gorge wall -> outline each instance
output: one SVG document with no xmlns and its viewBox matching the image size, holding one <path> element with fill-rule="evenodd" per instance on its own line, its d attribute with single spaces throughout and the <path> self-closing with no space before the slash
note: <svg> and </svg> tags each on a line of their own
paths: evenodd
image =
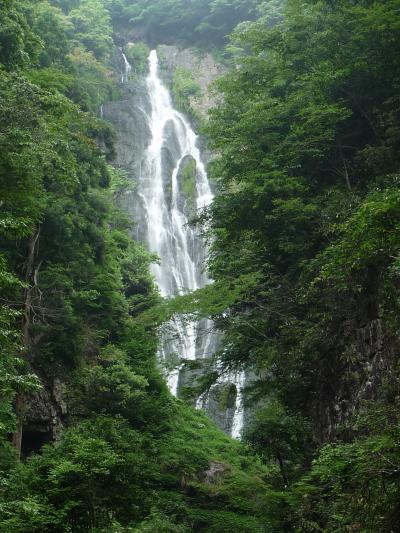
<svg viewBox="0 0 400 533">
<path fill-rule="evenodd" d="M 352 324 L 347 327 L 341 339 L 338 353 L 329 352 L 319 366 L 319 398 L 314 407 L 315 434 L 320 441 L 335 440 L 338 429 L 356 413 L 364 399 L 375 399 L 384 379 L 390 379 L 389 369 L 395 367 L 397 339 L 384 332 L 380 320 L 371 320 L 362 325 Z M 117 46 L 114 51 L 115 77 L 120 79 L 123 99 L 102 104 L 100 111 L 102 117 L 114 126 L 116 134 L 116 166 L 126 172 L 131 185 L 119 200 L 133 219 L 132 237 L 138 241 L 147 242 L 147 214 L 138 198 L 138 188 L 145 153 L 151 141 L 152 133 L 149 121 L 152 109 L 145 75 L 130 74 L 126 58 Z M 63 383 L 58 376 L 53 381 L 43 378 L 44 389 L 32 396 L 26 413 L 24 447 L 25 454 L 38 449 L 44 443 L 56 439 L 69 415 L 69 408 Z M 190 98 L 190 106 L 204 118 L 215 102 L 210 90 L 211 83 L 224 72 L 224 68 L 208 53 L 199 54 L 190 49 L 183 49 L 169 45 L 161 45 L 157 48 L 160 59 L 160 75 L 167 86 L 171 86 L 174 74 L 178 67 L 190 71 L 201 89 L 200 95 Z M 214 384 L 207 395 L 194 401 L 195 405 L 206 410 L 212 420 L 228 434 L 239 437 L 247 414 L 242 405 L 240 385 L 244 385 L 245 377 L 231 374 Z M 163 342 L 170 343 L 167 368 L 175 368 L 169 376 L 170 387 L 178 396 L 195 383 L 202 370 L 183 367 L 181 358 L 182 343 L 177 345 L 173 339 L 175 328 L 167 334 Z M 196 177 L 196 161 L 189 155 L 185 155 L 179 165 L 177 177 L 182 194 L 181 201 L 187 222 L 194 213 L 193 181 Z M 174 165 L 179 158 L 179 149 L 175 133 L 170 130 L 169 139 L 162 149 L 165 202 L 171 206 L 171 177 L 174 171 Z M 195 333 L 184 330 L 182 335 L 195 335 L 197 340 L 193 348 L 199 359 L 212 354 L 218 340 L 207 341 L 212 326 L 204 321 L 197 325 Z M 198 248 L 196 260 L 199 278 L 196 285 L 200 286 L 206 281 L 201 272 L 204 255 Z M 344 364 L 341 355 L 345 352 L 351 354 L 350 361 Z M 179 292 L 176 286 L 170 293 Z M 207 158 L 207 154 L 202 153 L 201 158 Z"/>
<path fill-rule="evenodd" d="M 205 250 L 197 228 L 189 225 L 191 217 L 212 200 L 212 193 L 208 182 L 198 139 L 186 118 L 171 106 L 171 97 L 158 76 L 163 76 L 166 84 L 173 79 L 176 68 L 183 68 L 192 74 L 200 89 L 200 94 L 189 101 L 193 109 L 204 117 L 213 100 L 208 90 L 211 83 L 223 70 L 208 53 L 200 56 L 189 50 L 181 50 L 172 46 L 160 46 L 158 50 L 161 66 L 159 70 L 157 52 L 151 52 L 149 60 L 149 75 L 129 76 L 135 66 L 128 63 L 121 49 L 123 100 L 104 104 L 101 109 L 102 118 L 114 125 L 116 133 L 116 166 L 126 172 L 131 184 L 120 201 L 134 222 L 133 237 L 147 244 L 160 258 L 159 264 L 153 264 L 153 272 L 162 296 L 169 297 L 195 290 L 210 282 L 205 273 Z M 200 371 L 185 367 L 185 361 L 201 361 L 212 356 L 216 349 L 218 342 L 210 320 L 203 320 L 195 323 L 182 321 L 178 318 L 164 327 L 159 356 L 166 368 L 170 390 L 178 397 L 185 388 L 195 385 Z M 205 409 L 211 418 L 228 434 L 239 438 L 243 424 L 243 412 L 240 389 L 244 382 L 244 376 L 232 373 L 213 385 L 209 393 L 194 401 L 194 405 Z"/>
</svg>

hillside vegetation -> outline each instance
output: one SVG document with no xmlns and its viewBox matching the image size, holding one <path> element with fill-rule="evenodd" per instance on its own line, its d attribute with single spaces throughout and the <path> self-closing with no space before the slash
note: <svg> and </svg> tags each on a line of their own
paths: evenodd
<svg viewBox="0 0 400 533">
<path fill-rule="evenodd" d="M 400 442 L 399 409 L 399 267 L 400 233 L 399 159 L 400 7 L 399 1 L 291 1 L 271 28 L 266 18 L 239 26 L 231 38 L 234 69 L 217 84 L 224 101 L 212 112 L 207 131 L 212 150 L 218 155 L 210 170 L 217 183 L 217 196 L 205 219 L 210 223 L 211 253 L 209 268 L 219 287 L 236 286 L 245 274 L 251 281 L 245 294 L 230 303 L 230 312 L 215 316 L 226 341 L 222 358 L 227 367 L 248 367 L 259 377 L 248 392 L 248 401 L 256 401 L 255 416 L 247 431 L 247 439 L 265 459 L 280 463 L 282 500 L 294 502 L 290 527 L 300 531 L 398 531 Z"/>
<path fill-rule="evenodd" d="M 0 289 L 1 293 L 0 328 L 0 530 L 5 532 L 106 531 L 225 531 L 227 527 L 236 531 L 263 531 L 266 494 L 265 468 L 247 448 L 223 435 L 205 416 L 171 397 L 156 362 L 157 337 L 154 328 L 144 326 L 137 317 L 160 301 L 148 269 L 152 256 L 131 238 L 128 218 L 116 205 L 126 186 L 124 175 L 109 164 L 114 156 L 112 128 L 96 116 L 102 102 L 120 97 L 119 74 L 112 71 L 113 46 L 111 16 L 101 1 L 87 1 L 61 4 L 64 10 L 47 2 L 3 1 L 0 16 Z M 53 405 L 55 426 L 42 433 L 26 422 L 28 414 L 41 409 L 43 400 Z"/>
<path fill-rule="evenodd" d="M 400 0 L 341 0 L 233 1 L 137 0 L 0 0 L 0 530 L 6 532 L 179 532 L 397 532 L 400 524 L 400 370 L 399 366 L 400 210 Z M 155 258 L 131 238 L 129 219 L 117 205 L 126 188 L 126 175 L 111 165 L 115 155 L 113 128 L 98 117 L 101 103 L 122 98 L 114 41 L 131 32 L 151 46 L 163 42 L 221 50 L 231 33 L 225 53 L 232 68 L 215 86 L 217 104 L 202 132 L 215 157 L 208 168 L 217 192 L 214 203 L 198 217 L 210 245 L 208 267 L 215 284 L 166 304 L 162 302 L 148 268 Z M 250 378 L 244 395 L 251 415 L 240 444 L 223 435 L 204 415 L 171 396 L 156 363 L 157 329 L 161 317 L 183 312 L 212 319 L 224 342 L 216 365 L 194 385 L 197 393 L 210 387 L 220 370 L 245 370 Z M 55 424 L 44 437 L 26 424 L 27 412 L 38 407 L 38 398 L 52 398 Z M 184 93 L 191 78 L 178 72 L 175 83 Z M 143 45 L 136 50 L 144 72 Z"/>
</svg>

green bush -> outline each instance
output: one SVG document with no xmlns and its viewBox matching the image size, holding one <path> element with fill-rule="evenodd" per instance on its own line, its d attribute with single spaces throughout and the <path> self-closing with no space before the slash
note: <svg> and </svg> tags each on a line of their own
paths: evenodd
<svg viewBox="0 0 400 533">
<path fill-rule="evenodd" d="M 128 44 L 125 48 L 125 53 L 128 60 L 132 67 L 132 72 L 139 75 L 142 75 L 146 73 L 148 64 L 148 58 L 150 51 L 149 47 L 143 43 L 136 43 L 134 44 Z"/>
<path fill-rule="evenodd" d="M 200 87 L 194 79 L 193 73 L 189 70 L 178 66 L 174 71 L 172 83 L 172 94 L 175 102 L 179 109 L 189 114 L 194 113 L 190 103 L 191 97 L 199 96 L 201 92 Z"/>
</svg>

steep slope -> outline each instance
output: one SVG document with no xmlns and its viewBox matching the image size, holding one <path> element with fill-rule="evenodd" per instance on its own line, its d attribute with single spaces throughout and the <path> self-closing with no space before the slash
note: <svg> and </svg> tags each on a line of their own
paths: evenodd
<svg viewBox="0 0 400 533">
<path fill-rule="evenodd" d="M 4 0 L 0 14 L 0 347 L 0 529 L 9 532 L 77 531 L 342 532 L 395 532 L 399 530 L 400 398 L 399 341 L 399 97 L 399 2 L 301 0 L 249 2 L 213 1 L 81 0 L 25 1 Z M 139 214 L 129 178 L 141 173 L 143 156 L 155 135 L 156 126 L 143 118 L 153 115 L 145 82 L 149 47 L 162 42 L 197 45 L 224 56 L 231 68 L 218 83 L 209 123 L 203 120 L 204 104 L 190 62 L 195 52 L 164 46 L 164 77 L 178 106 L 200 125 L 215 156 L 208 167 L 216 199 L 199 218 L 210 244 L 209 270 L 214 283 L 166 301 L 161 299 L 149 270 L 154 258 L 138 241 L 149 242 L 145 225 L 134 228 L 123 209 Z M 243 398 L 253 415 L 244 435 L 246 446 L 223 435 L 206 416 L 170 394 L 157 360 L 159 323 L 184 313 L 193 323 L 211 321 L 224 346 L 201 374 L 196 360 L 178 386 L 187 398 L 195 376 L 194 396 L 215 389 L 230 372 L 245 372 L 249 378 Z M 171 165 L 181 196 L 164 186 L 163 199 L 171 206 L 177 198 L 187 215 L 196 200 L 194 160 L 179 156 Z M 219 397 L 209 397 L 222 416 L 237 403 L 237 390 L 228 386 Z M 227 51 L 215 51 L 237 21 L 255 19 L 236 28 Z M 115 154 L 115 132 L 101 117 L 112 117 L 118 134 Z M 171 124 L 169 142 L 177 148 L 180 144 Z M 129 175 L 109 163 L 117 159 Z M 133 43 L 139 35 L 148 41 Z"/>
<path fill-rule="evenodd" d="M 103 102 L 122 98 L 120 71 L 114 67 L 120 60 L 119 50 L 113 46 L 109 13 L 101 1 L 61 2 L 64 12 L 46 2 L 19 3 L 9 0 L 0 13 L 0 95 L 1 256 L 0 261 L 1 329 L 0 492 L 0 530 L 9 532 L 80 531 L 222 531 L 228 526 L 237 531 L 264 531 L 262 512 L 266 504 L 262 465 L 246 448 L 223 435 L 206 417 L 171 396 L 157 364 L 157 332 L 141 320 L 141 313 L 157 305 L 160 299 L 149 270 L 152 256 L 131 238 L 131 223 L 118 205 L 127 192 L 125 175 L 108 163 L 114 158 L 113 132 L 108 124 L 94 115 Z"/>
</svg>

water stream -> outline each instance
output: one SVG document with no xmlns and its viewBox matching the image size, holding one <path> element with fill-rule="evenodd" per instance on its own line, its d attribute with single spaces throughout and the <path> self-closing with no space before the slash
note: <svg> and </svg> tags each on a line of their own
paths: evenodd
<svg viewBox="0 0 400 533">
<path fill-rule="evenodd" d="M 150 250 L 161 259 L 152 265 L 152 271 L 163 297 L 171 297 L 199 289 L 210 282 L 203 270 L 205 253 L 204 245 L 195 228 L 188 224 L 192 214 L 211 203 L 213 196 L 195 133 L 186 118 L 173 107 L 170 94 L 160 79 L 157 52 L 152 50 L 149 57 L 149 71 L 146 81 L 149 104 L 147 115 L 149 142 L 141 160 L 136 190 L 137 204 L 136 209 L 140 214 L 141 233 Z M 182 361 L 201 359 L 212 356 L 216 348 L 216 337 L 212 330 L 212 322 L 208 320 L 197 322 L 188 321 L 178 317 L 166 329 L 162 335 L 159 356 L 170 369 L 167 373 L 168 384 L 172 394 L 178 395 L 183 376 Z M 241 393 L 244 378 L 241 374 L 229 376 L 229 381 L 237 386 L 236 402 L 228 427 L 232 437 L 239 438 L 243 425 L 243 413 Z M 125 69 L 121 82 L 128 83 L 131 67 L 123 53 Z M 207 410 L 208 396 L 198 401 L 196 405 Z"/>
<path fill-rule="evenodd" d="M 124 63 L 124 69 L 121 78 L 121 83 L 127 83 L 129 80 L 129 76 L 132 70 L 131 64 L 129 62 L 126 56 L 122 50 L 123 49 L 120 49 Z"/>
</svg>

